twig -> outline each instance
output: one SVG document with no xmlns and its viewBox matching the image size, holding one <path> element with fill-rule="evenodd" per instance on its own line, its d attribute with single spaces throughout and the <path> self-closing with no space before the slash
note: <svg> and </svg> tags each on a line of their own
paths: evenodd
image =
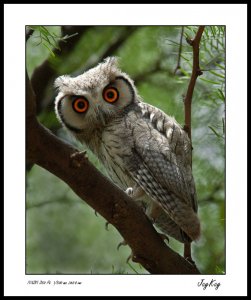
<svg viewBox="0 0 251 300">
<path fill-rule="evenodd" d="M 188 134 L 188 135 L 191 140 L 191 110 L 192 98 L 194 89 L 196 82 L 198 76 L 202 75 L 202 72 L 200 68 L 199 61 L 199 47 L 202 34 L 204 30 L 205 26 L 199 26 L 198 30 L 194 39 L 187 39 L 187 41 L 193 48 L 193 66 L 192 73 L 188 87 L 186 95 L 184 100 L 185 112 L 185 124 L 184 129 Z"/>
<path fill-rule="evenodd" d="M 37 121 L 35 113 L 35 105 L 36 101 L 35 96 L 28 78 L 26 78 L 26 132 L 27 139 L 26 143 L 27 149 L 26 153 L 28 161 L 39 165 L 60 178 L 71 187 L 74 192 L 82 199 L 83 199 L 96 211 L 106 219 L 109 223 L 113 224 L 127 242 L 131 248 L 133 253 L 133 261 L 139 262 L 143 267 L 151 273 L 158 274 L 199 274 L 197 268 L 171 249 L 166 245 L 140 207 L 129 197 L 121 190 L 113 184 L 104 176 L 83 156 L 79 161 L 80 167 L 72 161 L 72 155 L 79 152 L 68 144 L 59 139 Z"/>
<path fill-rule="evenodd" d="M 202 34 L 205 26 L 199 26 L 198 30 L 194 39 L 187 39 L 187 41 L 193 48 L 193 66 L 192 73 L 188 87 L 186 95 L 184 100 L 185 120 L 184 130 L 187 132 L 192 144 L 191 133 L 191 119 L 192 99 L 193 93 L 196 82 L 198 76 L 202 75 L 202 71 L 200 70 L 199 59 L 199 47 Z M 191 257 L 191 243 L 185 243 L 184 246 L 184 253 L 185 257 Z M 191 158 L 191 165 L 192 163 L 192 156 Z"/>
<path fill-rule="evenodd" d="M 174 71 L 174 76 L 180 68 L 181 67 L 180 64 L 182 49 L 182 42 L 184 30 L 184 26 L 182 26 L 181 31 L 180 41 L 179 48 L 178 58 L 177 65 Z"/>
</svg>

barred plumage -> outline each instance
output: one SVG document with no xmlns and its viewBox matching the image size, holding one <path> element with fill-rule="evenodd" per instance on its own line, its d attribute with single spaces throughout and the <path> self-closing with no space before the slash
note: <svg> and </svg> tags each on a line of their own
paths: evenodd
<svg viewBox="0 0 251 300">
<path fill-rule="evenodd" d="M 113 182 L 124 190 L 131 188 L 132 196 L 145 210 L 147 215 L 161 231 L 184 243 L 197 239 L 200 234 L 200 225 L 197 213 L 197 205 L 196 192 L 191 167 L 191 144 L 187 134 L 176 121 L 157 108 L 143 102 L 137 93 L 135 86 L 127 74 L 121 72 L 117 66 L 116 58 L 108 58 L 105 62 L 75 78 L 64 76 L 56 80 L 56 87 L 60 90 L 56 100 L 56 113 L 61 123 L 79 140 L 87 145 L 103 164 Z"/>
</svg>

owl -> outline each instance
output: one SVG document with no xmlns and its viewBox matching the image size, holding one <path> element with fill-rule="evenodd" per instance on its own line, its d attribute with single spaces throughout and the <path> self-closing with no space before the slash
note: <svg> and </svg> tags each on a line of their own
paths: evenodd
<svg viewBox="0 0 251 300">
<path fill-rule="evenodd" d="M 200 224 L 197 212 L 197 203 L 195 186 L 191 166 L 191 144 L 188 135 L 176 121 L 159 109 L 149 104 L 145 103 L 138 93 L 132 79 L 119 69 L 117 57 L 109 57 L 95 67 L 74 78 L 66 75 L 58 77 L 54 83 L 58 91 L 55 103 L 56 116 L 64 127 L 95 154 L 104 166 L 110 179 L 134 199 L 144 210 L 147 216 L 162 233 L 172 237 L 183 243 L 188 243 L 199 238 L 200 232 Z"/>
</svg>

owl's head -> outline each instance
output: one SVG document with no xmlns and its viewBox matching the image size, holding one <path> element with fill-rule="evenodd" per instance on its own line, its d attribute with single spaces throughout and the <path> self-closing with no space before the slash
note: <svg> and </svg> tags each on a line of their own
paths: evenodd
<svg viewBox="0 0 251 300">
<path fill-rule="evenodd" d="M 76 134 L 83 133 L 86 131 L 104 126 L 113 119 L 123 114 L 130 105 L 138 101 L 136 89 L 132 81 L 127 74 L 123 73 L 118 67 L 118 60 L 114 57 L 109 57 L 95 67 L 74 78 L 67 76 L 61 76 L 55 80 L 55 85 L 58 89 L 58 94 L 56 98 L 55 107 L 56 113 L 59 120 L 67 129 Z"/>
</svg>

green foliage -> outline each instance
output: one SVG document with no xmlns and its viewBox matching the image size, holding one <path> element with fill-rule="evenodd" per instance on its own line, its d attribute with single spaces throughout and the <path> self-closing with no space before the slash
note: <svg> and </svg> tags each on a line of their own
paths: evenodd
<svg viewBox="0 0 251 300">
<path fill-rule="evenodd" d="M 43 62 L 46 58 L 50 59 L 52 63 L 56 61 L 56 56 L 55 54 L 56 50 L 61 51 L 59 44 L 60 41 L 65 42 L 72 37 L 78 34 L 77 32 L 74 34 L 61 36 L 61 30 L 59 26 L 27 26 L 31 29 L 35 31 L 27 42 L 27 51 L 29 54 L 26 61 L 26 65 L 29 77 L 32 74 L 33 70 Z"/>
<path fill-rule="evenodd" d="M 105 51 L 111 42 L 112 42 L 122 33 L 123 29 L 122 27 L 118 27 L 110 26 L 100 27 L 96 26 L 89 29 L 80 39 L 78 43 L 71 53 L 67 56 L 67 60 L 71 63 L 65 63 L 65 57 L 57 57 L 54 63 L 54 68 L 58 74 L 71 73 L 79 73 L 89 64 L 93 61 L 95 62 Z"/>
<path fill-rule="evenodd" d="M 62 37 L 55 33 L 53 30 L 52 26 L 48 27 L 48 30 L 46 26 L 29 26 L 31 29 L 38 32 L 38 36 L 34 36 L 31 38 L 36 39 L 38 39 L 38 44 L 37 42 L 36 46 L 43 45 L 49 52 L 52 57 L 55 57 L 54 51 L 57 49 L 57 50 L 61 50 L 58 44 L 60 40 L 61 41 L 66 42 L 66 40 L 78 34 L 79 33 L 77 33 L 70 35 L 66 35 Z M 56 25 L 55 29 L 57 30 L 58 27 Z"/>
<path fill-rule="evenodd" d="M 105 230 L 105 220 L 100 216 L 96 217 L 93 210 L 80 199 L 61 180 L 35 165 L 27 174 L 26 221 L 26 246 L 27 264 L 26 269 L 29 274 L 133 274 L 142 274 L 147 273 L 141 266 L 132 262 L 125 263 L 130 253 L 129 247 L 121 247 L 117 252 L 116 247 L 123 237 L 109 224 L 109 231 Z M 224 274 L 225 270 L 225 28 L 221 26 L 206 26 L 202 37 L 200 49 L 200 66 L 204 74 L 198 78 L 193 97 L 192 126 L 193 152 L 193 171 L 196 183 L 199 206 L 199 213 L 202 225 L 202 234 L 200 240 L 193 244 L 193 256 L 201 272 L 207 274 Z M 144 101 L 156 106 L 176 118 L 179 123 L 184 123 L 183 100 L 192 70 L 192 48 L 184 38 L 193 38 L 198 28 L 197 26 L 185 26 L 179 72 L 174 75 L 179 53 L 181 26 L 141 26 L 129 35 L 113 54 L 120 57 L 121 68 L 132 76 Z M 64 74 L 79 74 L 99 59 L 119 37 L 127 32 L 128 28 L 124 26 L 93 26 L 83 34 L 75 47 L 66 57 L 60 55 L 52 58 L 46 47 L 36 45 L 33 38 L 29 39 L 27 45 L 27 65 L 29 76 L 48 56 L 56 76 Z M 53 109 L 53 103 L 49 103 L 37 118 L 61 138 L 67 140 L 80 149 L 84 148 L 65 132 L 57 122 Z M 60 36 L 60 27 L 45 27 L 50 34 L 46 33 L 49 40 Z M 170 246 L 182 255 L 183 246 L 178 242 L 170 238 Z M 90 152 L 89 159 L 105 174 L 104 168 Z M 53 95 L 53 88 L 49 86 L 47 95 L 50 100 Z"/>
</svg>

